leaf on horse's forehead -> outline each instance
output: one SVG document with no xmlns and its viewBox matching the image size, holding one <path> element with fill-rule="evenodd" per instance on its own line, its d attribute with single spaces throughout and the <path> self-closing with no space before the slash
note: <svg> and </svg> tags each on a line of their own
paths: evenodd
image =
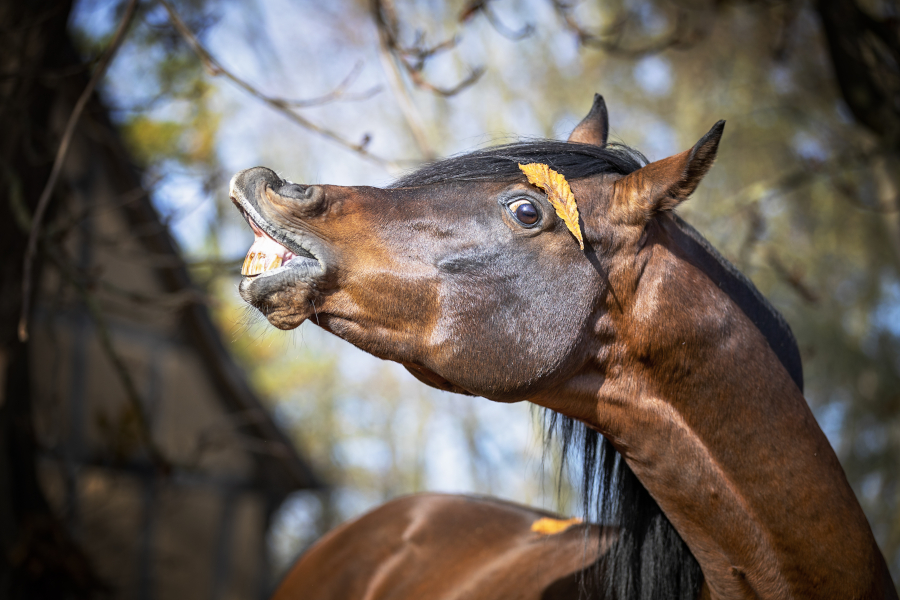
<svg viewBox="0 0 900 600">
<path fill-rule="evenodd" d="M 547 193 L 548 199 L 554 207 L 558 216 L 564 221 L 570 231 L 578 241 L 580 248 L 584 251 L 584 244 L 579 222 L 579 215 L 575 198 L 565 177 L 545 164 L 539 163 L 519 164 L 519 168 L 525 173 L 530 183 L 539 187 Z"/>
</svg>

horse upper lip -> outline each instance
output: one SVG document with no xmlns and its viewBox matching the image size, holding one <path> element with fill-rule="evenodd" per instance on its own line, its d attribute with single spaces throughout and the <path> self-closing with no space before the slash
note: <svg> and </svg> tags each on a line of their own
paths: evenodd
<svg viewBox="0 0 900 600">
<path fill-rule="evenodd" d="M 239 207 L 242 215 L 248 224 L 255 234 L 259 235 L 265 233 L 262 230 L 243 207 Z"/>
</svg>

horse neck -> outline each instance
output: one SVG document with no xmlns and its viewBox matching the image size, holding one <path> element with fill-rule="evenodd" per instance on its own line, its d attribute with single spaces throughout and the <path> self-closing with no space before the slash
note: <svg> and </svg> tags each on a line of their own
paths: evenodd
<svg viewBox="0 0 900 600">
<path fill-rule="evenodd" d="M 713 598 L 792 598 L 797 597 L 896 598 L 895 590 L 866 520 L 835 455 L 800 392 L 758 329 L 701 271 L 679 258 L 663 227 L 656 228 L 638 256 L 640 281 L 613 272 L 610 279 L 617 305 L 602 318 L 597 337 L 608 339 L 611 328 L 619 344 L 604 345 L 595 365 L 600 372 L 595 426 L 611 441 L 665 513 L 698 560 Z"/>
</svg>

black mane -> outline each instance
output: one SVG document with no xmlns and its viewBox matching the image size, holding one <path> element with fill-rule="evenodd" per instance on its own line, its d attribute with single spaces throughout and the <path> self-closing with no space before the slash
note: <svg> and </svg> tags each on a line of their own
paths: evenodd
<svg viewBox="0 0 900 600">
<path fill-rule="evenodd" d="M 624 145 L 608 144 L 602 147 L 589 144 L 578 144 L 542 139 L 500 145 L 455 156 L 428 164 L 394 182 L 390 188 L 416 187 L 448 182 L 475 181 L 498 181 L 513 180 L 524 177 L 517 164 L 538 163 L 546 164 L 570 180 L 600 174 L 628 174 L 645 165 L 648 161 L 641 153 Z"/>
<path fill-rule="evenodd" d="M 613 524 L 620 528 L 620 538 L 593 568 L 584 571 L 587 597 L 614 600 L 697 600 L 704 579 L 699 564 L 660 508 L 611 444 L 597 432 L 561 414 L 546 410 L 547 443 L 555 436 L 560 440 L 562 451 L 561 473 L 566 467 L 566 459 L 572 451 L 580 451 L 582 460 L 582 499 L 585 518 L 602 525 Z M 640 152 L 618 143 L 601 146 L 546 140 L 533 140 L 502 145 L 452 157 L 426 165 L 394 182 L 391 188 L 416 187 L 451 182 L 478 181 L 514 181 L 523 176 L 517 164 L 536 162 L 546 164 L 570 180 L 600 174 L 628 174 L 644 166 L 648 161 Z M 799 388 L 803 389 L 802 367 L 796 342 L 788 324 L 747 278 L 717 252 L 705 238 L 677 216 L 672 215 L 695 264 L 738 305 L 763 334 Z"/>
</svg>

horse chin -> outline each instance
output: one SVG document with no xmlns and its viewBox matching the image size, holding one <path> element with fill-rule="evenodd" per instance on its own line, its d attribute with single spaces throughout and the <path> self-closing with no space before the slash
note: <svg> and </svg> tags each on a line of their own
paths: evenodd
<svg viewBox="0 0 900 600">
<path fill-rule="evenodd" d="M 471 396 L 475 395 L 465 389 L 450 382 L 432 371 L 417 365 L 403 363 L 407 370 L 417 379 L 423 383 L 440 390 Z"/>
<path fill-rule="evenodd" d="M 273 326 L 283 330 L 288 330 L 296 328 L 315 313 L 314 299 L 317 295 L 317 284 L 319 277 L 310 277 L 312 271 L 318 267 L 302 264 L 294 266 L 290 263 L 276 270 L 252 277 L 244 277 L 239 286 L 239 293 L 245 301 L 259 310 Z"/>
</svg>

